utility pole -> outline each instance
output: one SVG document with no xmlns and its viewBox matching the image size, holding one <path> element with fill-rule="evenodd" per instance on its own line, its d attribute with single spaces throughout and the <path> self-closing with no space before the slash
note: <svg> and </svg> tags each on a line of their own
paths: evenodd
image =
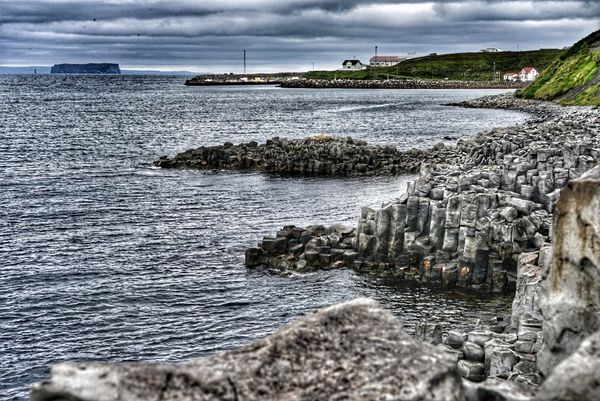
<svg viewBox="0 0 600 401">
<path fill-rule="evenodd" d="M 375 57 L 377 57 L 378 53 L 378 46 L 375 46 Z"/>
<path fill-rule="evenodd" d="M 243 50 L 243 66 L 244 74 L 246 74 L 246 50 Z"/>
<path fill-rule="evenodd" d="M 493 63 L 493 77 L 492 81 L 495 81 L 496 79 L 495 60 Z"/>
<path fill-rule="evenodd" d="M 312 66 L 312 70 L 313 72 L 315 68 L 314 67 L 314 62 L 311 62 Z"/>
</svg>

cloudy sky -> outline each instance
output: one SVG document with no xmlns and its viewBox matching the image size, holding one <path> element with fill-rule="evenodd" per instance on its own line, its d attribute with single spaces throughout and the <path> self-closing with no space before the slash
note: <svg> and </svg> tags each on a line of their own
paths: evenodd
<svg viewBox="0 0 600 401">
<path fill-rule="evenodd" d="M 242 49 L 248 49 L 248 71 L 301 71 L 316 68 L 336 68 L 344 58 L 356 57 L 366 62 L 373 53 L 375 44 L 379 46 L 379 54 L 402 55 L 412 52 L 419 54 L 476 51 L 483 47 L 497 47 L 507 50 L 563 47 L 600 28 L 600 0 L 562 1 L 467 1 L 315 0 L 0 0 L 0 65 L 50 65 L 61 62 L 117 62 L 129 68 L 178 69 L 207 72 L 240 72 L 242 68 Z"/>
</svg>

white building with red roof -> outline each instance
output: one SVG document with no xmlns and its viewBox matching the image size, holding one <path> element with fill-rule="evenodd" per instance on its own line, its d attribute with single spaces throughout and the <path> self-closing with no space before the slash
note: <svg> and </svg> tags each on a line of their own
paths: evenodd
<svg viewBox="0 0 600 401">
<path fill-rule="evenodd" d="M 383 67 L 392 66 L 396 65 L 402 61 L 403 61 L 407 58 L 403 58 L 396 56 L 375 56 L 370 58 L 370 66 L 373 67 Z"/>
<path fill-rule="evenodd" d="M 524 82 L 533 81 L 537 78 L 539 74 L 537 70 L 533 67 L 524 67 L 521 71 L 519 75 L 520 80 Z"/>
</svg>

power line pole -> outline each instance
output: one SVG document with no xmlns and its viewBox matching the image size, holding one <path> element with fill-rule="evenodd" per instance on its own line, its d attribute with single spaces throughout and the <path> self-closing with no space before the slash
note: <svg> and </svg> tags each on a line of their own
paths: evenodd
<svg viewBox="0 0 600 401">
<path fill-rule="evenodd" d="M 246 74 L 246 50 L 243 50 L 243 66 L 244 74 Z"/>
</svg>

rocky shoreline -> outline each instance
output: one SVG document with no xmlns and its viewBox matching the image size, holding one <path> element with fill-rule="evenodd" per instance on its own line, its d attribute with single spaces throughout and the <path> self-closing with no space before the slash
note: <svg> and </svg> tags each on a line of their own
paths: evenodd
<svg viewBox="0 0 600 401">
<path fill-rule="evenodd" d="M 376 80 L 333 79 L 301 79 L 282 82 L 280 86 L 284 88 L 301 88 L 324 89 L 517 89 L 522 88 L 526 85 L 520 82 L 496 81 L 460 81 L 438 80 L 404 80 L 398 79 Z"/>
<path fill-rule="evenodd" d="M 298 140 L 274 137 L 263 144 L 252 142 L 235 145 L 229 142 L 219 146 L 201 147 L 180 153 L 171 158 L 163 156 L 153 164 L 162 168 L 170 168 L 210 170 L 241 170 L 290 175 L 315 176 L 334 176 L 338 177 L 351 176 L 389 175 L 417 172 L 423 161 L 431 163 L 439 163 L 453 156 L 451 152 L 446 152 L 443 143 L 436 145 L 437 152 L 430 152 L 419 149 L 400 151 L 393 146 L 374 146 L 357 139 L 326 136 L 317 136 Z"/>
<path fill-rule="evenodd" d="M 514 292 L 517 285 L 517 267 L 520 253 L 537 251 L 551 241 L 553 206 L 567 182 L 577 177 L 600 161 L 600 118 L 597 108 L 564 108 L 543 102 L 527 101 L 506 95 L 478 99 L 461 106 L 515 108 L 535 114 L 536 119 L 522 125 L 481 133 L 469 140 L 461 140 L 454 146 L 435 147 L 425 151 L 419 177 L 408 185 L 407 191 L 378 210 L 364 208 L 353 233 L 345 229 L 344 246 L 334 239 L 342 237 L 337 233 L 324 234 L 315 232 L 298 238 L 288 236 L 290 232 L 302 233 L 302 229 L 281 230 L 276 237 L 264 239 L 260 246 L 247 251 L 247 266 L 262 264 L 285 271 L 323 268 L 350 267 L 363 271 L 377 271 L 439 284 L 448 287 L 463 287 L 498 292 Z M 428 160 L 444 160 L 433 163 Z"/>
<path fill-rule="evenodd" d="M 419 177 L 408 185 L 407 191 L 376 210 L 364 207 L 356 227 L 335 226 L 285 227 L 274 236 L 264 238 L 258 247 L 246 250 L 247 267 L 267 266 L 282 271 L 346 268 L 380 272 L 445 286 L 515 293 L 511 317 L 479 322 L 472 330 L 461 332 L 424 321 L 416 326 L 416 339 L 403 332 L 400 322 L 372 301 L 361 300 L 326 308 L 283 327 L 274 334 L 237 350 L 182 364 L 127 364 L 69 363 L 53 366 L 51 379 L 33 386 L 32 401 L 69 399 L 119 401 L 125 393 L 129 400 L 161 399 L 244 400 L 282 399 L 421 400 L 477 401 L 493 400 L 548 401 L 596 401 L 600 372 L 600 198 L 600 154 L 600 110 L 591 108 L 561 108 L 548 103 L 523 101 L 509 96 L 493 96 L 461 104 L 470 107 L 515 108 L 535 114 L 536 119 L 518 126 L 492 130 L 443 148 L 445 162 L 421 163 Z M 438 147 L 423 152 L 432 160 L 439 160 Z"/>
</svg>

